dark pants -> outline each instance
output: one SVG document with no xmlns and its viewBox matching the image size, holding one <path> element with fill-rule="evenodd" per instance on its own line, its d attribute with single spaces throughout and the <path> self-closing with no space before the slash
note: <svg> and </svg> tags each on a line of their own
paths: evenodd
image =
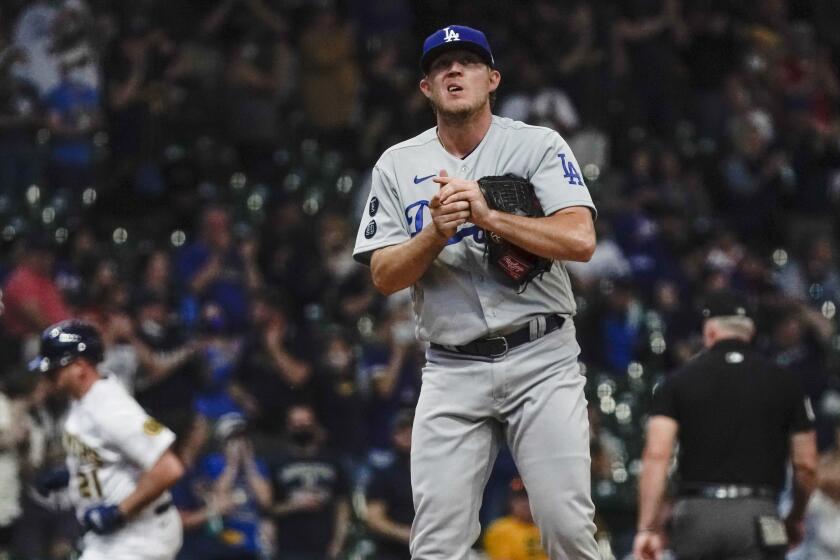
<svg viewBox="0 0 840 560">
<path fill-rule="evenodd" d="M 762 550 L 759 546 L 756 519 L 760 515 L 777 516 L 777 510 L 774 502 L 766 499 L 741 498 L 733 499 L 684 498 L 678 500 L 674 507 L 670 523 L 670 535 L 671 547 L 678 560 L 783 560 L 786 556 L 784 551 L 770 553 Z"/>
<path fill-rule="evenodd" d="M 78 523 L 72 510 L 64 510 L 59 512 L 48 509 L 36 502 L 25 493 L 22 501 L 23 512 L 16 524 L 12 542 L 12 547 L 15 557 L 28 560 L 45 560 L 49 558 L 55 558 L 58 551 L 65 550 L 71 550 L 79 534 Z"/>
</svg>

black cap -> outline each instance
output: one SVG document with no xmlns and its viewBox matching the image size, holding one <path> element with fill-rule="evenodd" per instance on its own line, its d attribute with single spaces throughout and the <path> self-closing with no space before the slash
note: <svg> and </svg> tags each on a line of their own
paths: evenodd
<svg viewBox="0 0 840 560">
<path fill-rule="evenodd" d="M 708 294 L 704 301 L 702 312 L 703 320 L 718 317 L 730 316 L 742 317 L 750 317 L 749 306 L 745 298 L 741 295 L 735 292 L 727 290 L 720 290 Z"/>
<path fill-rule="evenodd" d="M 28 364 L 30 371 L 43 374 L 48 374 L 56 371 L 68 365 L 78 358 L 84 358 L 94 365 L 102 361 L 104 357 L 102 340 L 96 328 L 89 323 L 79 320 L 67 320 L 52 325 L 43 331 L 40 342 L 40 354 Z"/>
</svg>

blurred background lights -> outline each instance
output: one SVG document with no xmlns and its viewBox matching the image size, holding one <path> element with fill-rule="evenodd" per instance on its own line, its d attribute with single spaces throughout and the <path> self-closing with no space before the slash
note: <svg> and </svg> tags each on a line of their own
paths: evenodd
<svg viewBox="0 0 840 560">
<path fill-rule="evenodd" d="M 82 196 L 82 201 L 84 205 L 89 206 L 95 203 L 97 197 L 97 193 L 95 189 L 89 187 L 83 191 Z"/>
<path fill-rule="evenodd" d="M 183 246 L 186 241 L 186 233 L 182 230 L 179 229 L 172 232 L 170 236 L 170 240 L 171 244 L 175 247 L 179 247 Z"/>
</svg>

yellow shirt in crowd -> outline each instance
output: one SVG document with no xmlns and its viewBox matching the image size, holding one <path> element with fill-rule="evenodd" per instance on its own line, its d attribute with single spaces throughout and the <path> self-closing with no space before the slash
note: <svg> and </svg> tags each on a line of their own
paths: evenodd
<svg viewBox="0 0 840 560">
<path fill-rule="evenodd" d="M 548 557 L 541 548 L 539 528 L 532 523 L 526 523 L 510 516 L 499 519 L 490 525 L 485 535 L 484 542 L 485 551 L 491 560 L 548 560 Z"/>
</svg>

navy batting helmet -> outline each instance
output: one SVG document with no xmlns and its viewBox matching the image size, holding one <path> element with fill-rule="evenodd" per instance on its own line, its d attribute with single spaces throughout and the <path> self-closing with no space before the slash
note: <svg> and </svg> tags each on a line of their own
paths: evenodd
<svg viewBox="0 0 840 560">
<path fill-rule="evenodd" d="M 54 372 L 66 366 L 78 358 L 84 358 L 94 365 L 103 360 L 103 346 L 101 338 L 96 328 L 89 323 L 79 320 L 67 320 L 52 325 L 43 331 L 40 342 L 40 354 L 30 364 L 30 370 L 46 374 Z"/>
</svg>

